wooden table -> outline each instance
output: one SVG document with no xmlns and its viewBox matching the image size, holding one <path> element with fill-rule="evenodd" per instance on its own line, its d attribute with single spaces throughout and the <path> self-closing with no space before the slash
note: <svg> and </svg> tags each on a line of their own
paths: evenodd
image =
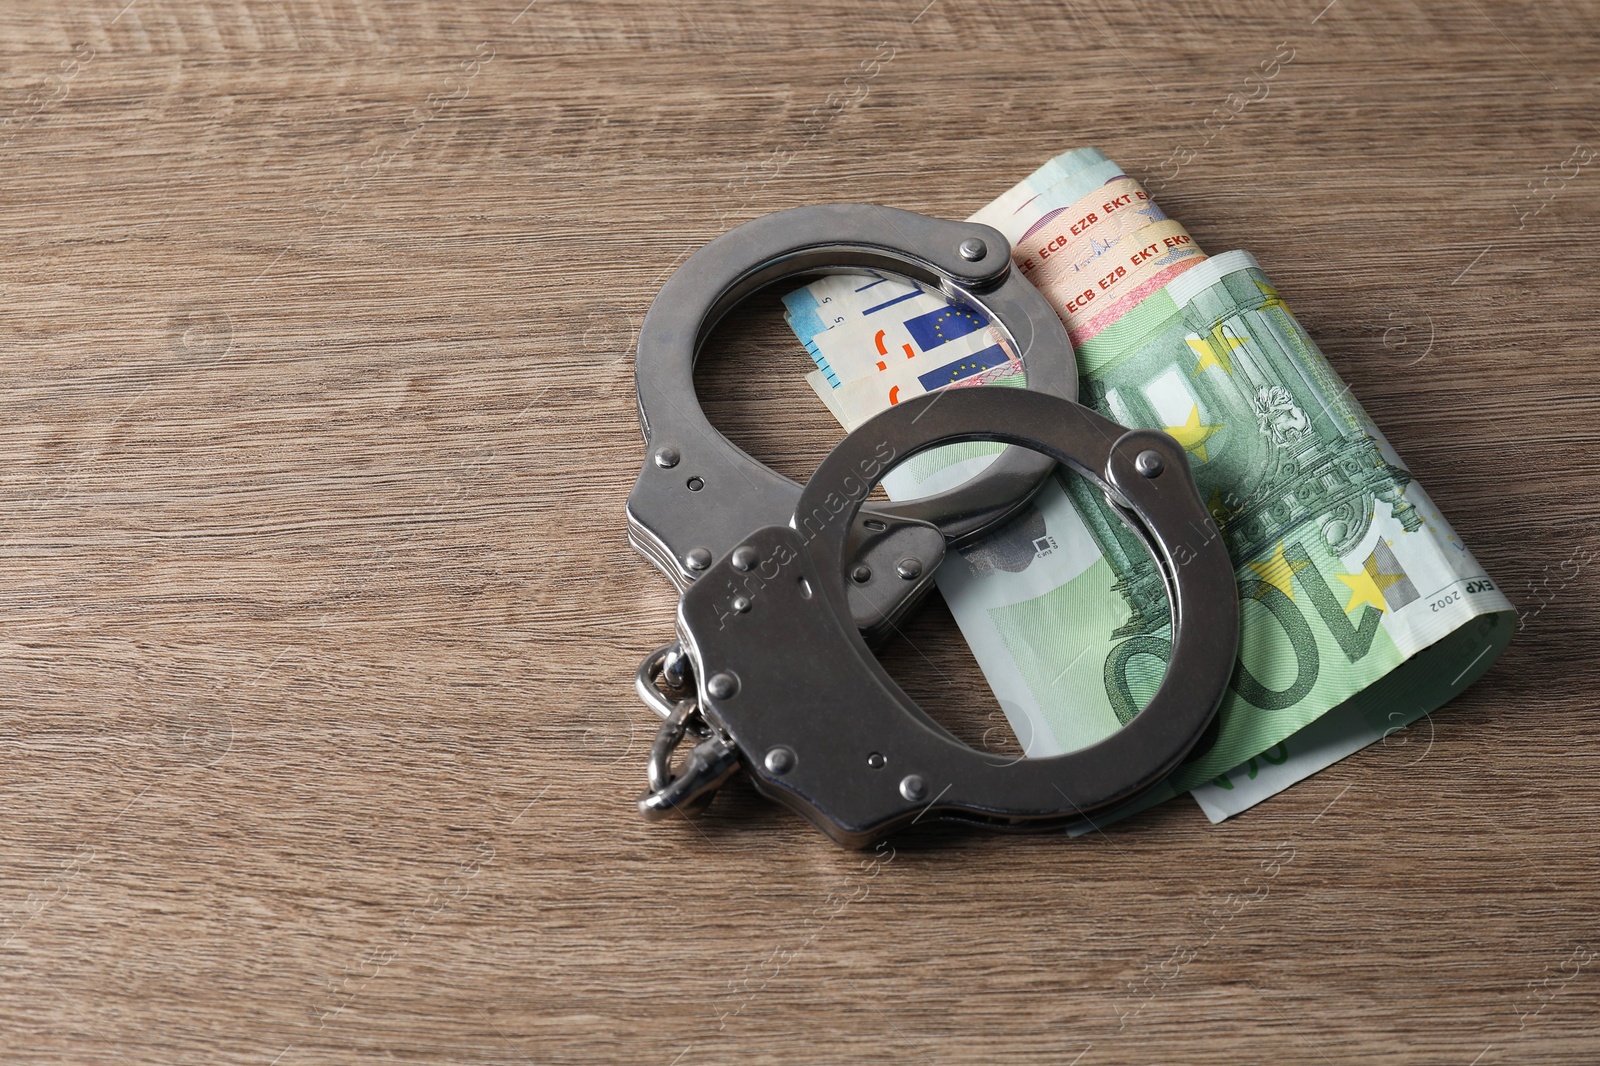
<svg viewBox="0 0 1600 1066">
<path fill-rule="evenodd" d="M 1600 259 L 1596 3 L 990 3 L 720 3 L 65 0 L 4 5 L 2 506 L 0 1058 L 9 1063 L 700 1063 L 1595 1062 L 1600 1056 L 1596 614 L 1596 282 Z M 918 832 L 876 857 L 838 850 L 793 816 L 733 786 L 699 824 L 645 825 L 633 810 L 654 721 L 630 693 L 634 664 L 670 634 L 674 595 L 624 540 L 623 503 L 642 455 L 631 390 L 631 339 L 657 285 L 690 250 L 743 219 L 816 200 L 870 200 L 961 218 L 1058 150 L 1089 142 L 1125 163 L 1208 250 L 1254 250 L 1339 370 L 1524 614 L 1519 640 L 1481 684 L 1431 718 L 1218 828 L 1181 801 L 1082 841 Z M 724 328 L 701 368 L 707 407 L 736 442 L 800 478 L 839 433 L 799 381 L 805 362 L 767 299 Z M 970 737 L 997 713 L 943 606 L 933 606 L 887 659 L 916 695 Z"/>
</svg>

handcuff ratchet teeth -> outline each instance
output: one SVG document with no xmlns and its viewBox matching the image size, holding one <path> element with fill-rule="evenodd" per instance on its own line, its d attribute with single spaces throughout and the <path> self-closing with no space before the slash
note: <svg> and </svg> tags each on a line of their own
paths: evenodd
<svg viewBox="0 0 1600 1066">
<path fill-rule="evenodd" d="M 788 521 L 802 488 L 740 450 L 710 424 L 696 397 L 692 372 L 700 348 L 723 315 L 752 293 L 785 279 L 854 269 L 890 272 L 933 287 L 986 313 L 1026 368 L 1026 388 L 1073 400 L 1077 398 L 1078 374 L 1064 326 L 1039 292 L 1011 268 L 1010 249 L 1002 234 L 988 226 L 953 222 L 874 205 L 816 205 L 778 212 L 747 222 L 697 250 L 667 279 L 647 313 L 637 340 L 636 379 L 639 413 L 647 444 L 644 465 L 628 500 L 629 540 L 683 591 L 731 551 L 748 530 Z M 1054 462 L 1036 453 L 1010 448 L 975 476 L 952 490 L 911 501 L 873 504 L 861 514 L 851 534 L 852 569 L 864 564 L 868 579 L 850 590 L 852 613 L 873 643 L 883 638 L 929 589 L 946 544 L 960 544 L 999 526 L 1024 506 L 1049 475 Z M 895 568 L 904 559 L 917 559 L 920 573 L 908 579 Z"/>
<path fill-rule="evenodd" d="M 862 424 L 831 451 L 803 489 L 750 459 L 714 432 L 693 398 L 691 363 L 705 332 L 736 298 L 772 281 L 853 255 L 843 265 L 883 265 L 884 243 L 811 240 L 826 224 L 891 219 L 895 229 L 913 220 L 949 237 L 972 229 L 882 208 L 804 208 L 749 222 L 689 259 L 659 295 L 640 335 L 639 394 L 650 451 L 629 503 L 630 539 L 681 585 L 676 642 L 652 653 L 638 670 L 637 691 L 664 718 L 648 763 L 650 787 L 638 804 L 647 819 L 699 813 L 720 785 L 742 768 L 760 793 L 794 807 L 841 845 L 863 847 L 921 818 L 953 819 L 1001 829 L 1039 830 L 1089 823 L 1148 792 L 1176 768 L 1210 727 L 1233 671 L 1238 639 L 1238 605 L 1232 565 L 1214 522 L 1197 493 L 1184 449 L 1166 433 L 1124 427 L 1075 402 L 1076 383 L 1062 387 L 1027 363 L 1030 388 L 951 388 L 909 399 Z M 1095 483 L 1156 560 L 1172 620 L 1166 674 L 1147 705 L 1118 731 L 1086 748 L 1047 758 L 1016 759 L 970 749 L 926 714 L 887 674 L 868 646 L 876 634 L 844 575 L 873 547 L 859 536 L 866 496 L 888 470 L 922 451 L 963 440 L 1013 444 L 988 469 L 1005 466 L 991 481 L 892 508 L 874 504 L 875 524 L 924 532 L 942 541 L 974 536 L 1013 515 L 1058 461 Z M 742 246 L 704 282 L 724 295 L 672 317 L 662 303 L 706 250 L 744 231 L 787 215 L 815 226 L 789 261 L 732 269 L 755 256 Z M 752 478 L 761 493 L 730 479 L 713 512 L 697 514 L 651 468 L 703 480 Z M 1025 353 L 1044 336 L 1072 363 L 1059 322 L 1044 304 L 1054 329 L 1019 333 L 1016 317 L 1006 325 Z M 672 349 L 677 373 L 646 372 L 646 352 Z M 673 439 L 652 429 L 646 405 L 674 411 Z M 1000 267 L 973 282 L 1027 287 Z M 1004 241 L 988 230 L 985 256 L 1010 257 Z M 895 605 L 895 618 L 909 609 L 935 567 L 926 566 L 922 585 Z M 678 551 L 685 536 L 699 540 L 693 560 Z M 692 738 L 692 746 L 676 770 L 673 757 Z M 1032 307 L 1020 294 L 1011 306 Z"/>
</svg>

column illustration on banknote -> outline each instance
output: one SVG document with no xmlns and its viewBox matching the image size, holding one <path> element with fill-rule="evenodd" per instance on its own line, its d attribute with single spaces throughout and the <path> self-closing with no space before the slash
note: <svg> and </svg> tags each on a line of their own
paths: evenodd
<svg viewBox="0 0 1600 1066">
<path fill-rule="evenodd" d="M 1059 155 L 971 217 L 1005 233 L 1018 269 L 1043 292 L 1069 330 L 1081 375 L 1082 401 L 1125 425 L 1163 429 L 1182 444 L 1236 569 L 1241 605 L 1240 658 L 1212 734 L 1149 803 L 1190 791 L 1213 822 L 1239 812 L 1440 707 L 1487 670 L 1514 632 L 1514 610 L 1328 363 L 1256 260 L 1244 250 L 1207 256 L 1134 180 L 1094 148 Z M 1062 470 L 1009 525 L 952 555 L 937 573 L 937 583 L 1027 755 L 1046 756 L 1086 747 L 1117 730 L 1139 712 L 1161 679 L 1169 646 L 1169 610 L 1154 563 L 1089 483 Z M 980 311 L 893 276 L 843 274 L 824 277 L 786 296 L 787 320 L 816 364 L 807 381 L 847 431 L 892 404 L 938 388 L 1021 385 L 1024 370 Z M 892 499 L 914 498 L 958 484 L 991 460 L 999 445 L 963 443 L 923 454 L 892 472 L 883 485 Z"/>
</svg>

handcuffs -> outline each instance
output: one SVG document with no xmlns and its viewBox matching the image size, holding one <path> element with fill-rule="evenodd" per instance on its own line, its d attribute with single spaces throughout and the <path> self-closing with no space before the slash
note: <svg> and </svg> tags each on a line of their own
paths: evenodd
<svg viewBox="0 0 1600 1066">
<path fill-rule="evenodd" d="M 1018 831 L 1083 825 L 1140 797 L 1177 767 L 1209 727 L 1234 669 L 1239 614 L 1232 563 L 1194 484 L 1184 449 L 1166 433 L 1122 426 L 1077 403 L 1077 370 L 1065 329 L 1045 299 L 1011 265 L 1009 245 L 996 229 L 869 205 L 824 205 L 778 212 L 743 224 L 695 252 L 664 284 L 646 316 L 637 341 L 636 382 L 647 456 L 627 505 L 629 538 L 681 591 L 674 642 L 646 656 L 635 681 L 638 695 L 663 718 L 648 763 L 649 788 L 638 805 L 648 819 L 697 814 L 740 768 L 760 793 L 794 807 L 840 844 L 863 847 L 916 820 L 941 818 Z M 1059 461 L 1096 484 L 1153 555 L 1165 585 L 1172 621 L 1167 673 L 1146 707 L 1118 732 L 1084 749 L 1052 757 L 1018 760 L 972 750 L 935 722 L 891 679 L 871 651 L 927 593 L 944 552 L 998 528 L 1028 503 Z M 797 277 L 862 268 L 905 276 L 986 312 L 1024 364 L 1027 388 L 953 388 L 907 399 L 862 424 L 832 450 L 803 487 L 739 450 L 709 423 L 694 392 L 693 368 L 700 347 L 727 310 L 761 288 Z M 863 504 L 885 472 L 919 452 L 963 440 L 1011 444 L 990 465 L 953 490 L 912 501 Z"/>
</svg>

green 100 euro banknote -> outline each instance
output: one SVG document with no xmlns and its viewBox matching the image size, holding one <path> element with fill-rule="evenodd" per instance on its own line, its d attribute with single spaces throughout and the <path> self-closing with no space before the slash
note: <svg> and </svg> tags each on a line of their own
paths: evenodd
<svg viewBox="0 0 1600 1066">
<path fill-rule="evenodd" d="M 1037 282 L 1074 334 L 1084 402 L 1127 426 L 1165 429 L 1187 449 L 1199 488 L 1235 563 L 1241 606 L 1240 659 L 1212 737 L 1172 778 L 1162 796 L 1192 790 L 1213 821 L 1243 809 L 1443 704 L 1487 669 L 1514 632 L 1514 611 L 1320 353 L 1255 259 L 1240 250 L 1209 257 L 1171 242 L 1175 224 L 1099 152 L 1080 150 L 1062 157 L 973 217 L 1005 231 L 1021 269 L 1037 243 L 1069 259 Z M 1169 609 L 1155 564 L 1090 483 L 1061 470 L 1010 524 L 949 556 L 937 575 L 938 585 L 1027 755 L 1046 756 L 1085 747 L 1121 728 L 1143 708 L 1163 676 L 1170 635 Z M 870 384 L 902 365 L 929 366 L 925 388 L 1022 384 L 1021 369 L 980 313 L 894 277 L 843 275 L 821 279 L 787 298 L 790 322 L 819 365 L 811 384 L 848 429 L 893 401 Z M 896 499 L 925 495 L 961 482 L 990 461 L 998 446 L 964 443 L 921 455 L 890 474 L 884 488 Z M 1092 320 L 1079 310 L 1085 293 L 1119 261 L 1138 262 L 1144 286 Z M 1074 243 L 1055 234 L 1100 213 L 1111 197 L 1148 213 L 1122 235 Z M 896 381 L 918 388 L 902 370 Z"/>
</svg>

